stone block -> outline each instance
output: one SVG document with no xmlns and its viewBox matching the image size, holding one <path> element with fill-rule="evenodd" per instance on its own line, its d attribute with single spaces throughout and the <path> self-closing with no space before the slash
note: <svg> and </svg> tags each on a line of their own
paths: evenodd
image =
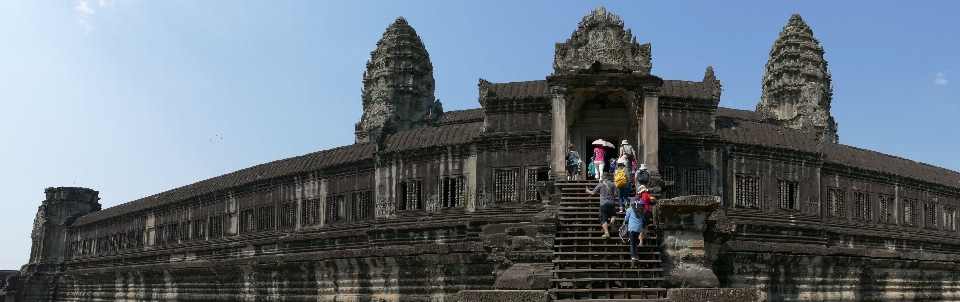
<svg viewBox="0 0 960 302">
<path fill-rule="evenodd" d="M 695 301 L 710 302 L 755 302 L 764 301 L 765 297 L 758 289 L 742 288 L 731 289 L 725 288 L 681 288 L 677 289 L 668 289 L 667 296 L 668 301 L 685 302 Z"/>
<path fill-rule="evenodd" d="M 464 290 L 457 293 L 457 300 L 461 302 L 549 302 L 549 296 L 546 290 Z"/>
</svg>

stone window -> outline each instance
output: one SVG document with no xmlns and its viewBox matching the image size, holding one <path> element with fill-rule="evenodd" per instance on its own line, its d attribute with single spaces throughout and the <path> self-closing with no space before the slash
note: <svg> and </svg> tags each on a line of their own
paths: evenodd
<svg viewBox="0 0 960 302">
<path fill-rule="evenodd" d="M 526 169 L 526 181 L 525 194 L 526 200 L 539 200 L 538 195 L 539 191 L 544 187 L 543 182 L 548 180 L 549 175 L 549 171 L 550 171 L 548 167 L 531 167 Z M 539 181 L 541 185 L 537 185 Z"/>
<path fill-rule="evenodd" d="M 736 185 L 735 190 L 735 200 L 737 206 L 746 207 L 759 208 L 760 206 L 759 199 L 760 201 L 759 190 L 759 178 L 757 177 L 741 175 L 735 175 L 735 181 Z"/>
<path fill-rule="evenodd" d="M 845 218 L 845 190 L 837 188 L 828 188 L 827 212 L 827 216 L 837 218 Z"/>
<path fill-rule="evenodd" d="M 193 220 L 191 224 L 192 228 L 192 238 L 195 240 L 201 240 L 205 239 L 206 235 L 205 233 L 206 229 L 206 217 L 198 218 Z"/>
<path fill-rule="evenodd" d="M 190 240 L 190 234 L 192 230 L 191 225 L 191 221 L 185 221 L 181 222 L 180 230 L 180 234 L 179 234 L 181 243 L 182 242 L 186 242 Z"/>
<path fill-rule="evenodd" d="M 177 241 L 180 229 L 178 223 L 172 223 L 168 225 L 167 226 L 167 232 L 165 242 L 169 244 L 174 244 L 179 242 Z"/>
<path fill-rule="evenodd" d="M 879 215 L 878 214 L 879 222 L 884 223 L 894 223 L 896 222 L 894 218 L 892 209 L 895 209 L 894 203 L 894 199 L 892 196 L 882 195 L 878 195 Z"/>
<path fill-rule="evenodd" d="M 337 194 L 333 195 L 326 195 L 326 221 L 327 223 L 339 221 L 343 220 L 344 216 L 344 204 L 345 198 L 343 194 Z"/>
<path fill-rule="evenodd" d="M 494 169 L 494 190 L 493 202 L 513 202 L 518 201 L 518 179 L 519 169 L 514 168 L 512 169 Z"/>
<path fill-rule="evenodd" d="M 397 198 L 399 199 L 398 210 L 418 210 L 422 209 L 422 181 L 416 180 L 407 181 L 398 183 Z"/>
<path fill-rule="evenodd" d="M 144 247 L 146 238 L 145 240 L 146 229 L 144 228 L 137 230 L 137 237 L 136 241 L 137 247 Z"/>
<path fill-rule="evenodd" d="M 924 202 L 924 223 L 923 227 L 929 229 L 937 229 L 937 204 L 930 202 Z"/>
<path fill-rule="evenodd" d="M 124 233 L 117 233 L 113 235 L 112 236 L 112 245 L 113 243 L 112 250 L 115 251 L 119 251 L 123 249 L 123 242 L 125 235 Z"/>
<path fill-rule="evenodd" d="M 943 229 L 949 231 L 957 231 L 956 218 L 956 212 L 954 207 L 944 206 L 943 209 Z"/>
<path fill-rule="evenodd" d="M 130 230 L 127 232 L 126 239 L 126 247 L 127 249 L 131 249 L 137 247 L 137 230 Z"/>
<path fill-rule="evenodd" d="M 872 221 L 872 205 L 869 194 L 865 192 L 854 192 L 854 200 L 855 204 L 854 215 L 854 219 L 864 221 Z"/>
<path fill-rule="evenodd" d="M 675 182 L 676 177 L 675 176 L 675 167 L 671 165 L 667 165 L 660 167 L 660 176 L 663 181 L 668 182 Z M 675 190 L 675 185 L 670 185 L 665 187 L 663 191 L 664 198 L 672 198 L 676 197 Z"/>
<path fill-rule="evenodd" d="M 223 230 L 224 228 L 224 215 L 220 215 L 210 216 L 210 227 L 209 238 L 222 238 L 224 234 Z"/>
<path fill-rule="evenodd" d="M 369 218 L 373 218 L 373 207 L 374 207 L 372 195 L 372 190 L 366 190 L 362 191 L 352 192 L 352 201 L 353 211 L 351 212 L 351 216 L 353 220 L 357 220 Z"/>
<path fill-rule="evenodd" d="M 296 202 L 290 201 L 292 202 L 288 202 L 280 204 L 279 227 L 280 229 L 294 228 L 296 225 Z"/>
<path fill-rule="evenodd" d="M 264 231 L 273 230 L 275 225 L 275 217 L 276 213 L 274 204 L 269 204 L 258 207 L 257 212 L 257 231 Z"/>
<path fill-rule="evenodd" d="M 778 180 L 778 204 L 781 209 L 795 210 L 799 210 L 799 199 L 798 182 L 796 182 L 785 180 Z"/>
<path fill-rule="evenodd" d="M 465 189 L 464 176 L 454 176 L 452 177 L 443 177 L 441 180 L 440 195 L 441 193 L 441 207 L 457 207 L 462 205 Z"/>
<path fill-rule="evenodd" d="M 166 243 L 166 233 L 167 229 L 165 225 L 159 225 L 155 227 L 155 245 L 162 245 Z"/>
<path fill-rule="evenodd" d="M 903 199 L 903 224 L 907 226 L 917 226 L 918 222 L 918 201 L 914 199 Z"/>
<path fill-rule="evenodd" d="M 314 226 L 320 224 L 320 199 L 316 198 L 311 199 L 302 201 L 301 210 L 301 226 Z"/>
<path fill-rule="evenodd" d="M 254 214 L 254 209 L 251 208 L 240 211 L 239 224 L 240 233 L 250 233 L 256 231 L 255 224 Z"/>
<path fill-rule="evenodd" d="M 684 179 L 683 188 L 685 195 L 708 195 L 708 186 L 709 182 L 706 169 L 692 168 L 686 170 L 684 174 Z"/>
</svg>

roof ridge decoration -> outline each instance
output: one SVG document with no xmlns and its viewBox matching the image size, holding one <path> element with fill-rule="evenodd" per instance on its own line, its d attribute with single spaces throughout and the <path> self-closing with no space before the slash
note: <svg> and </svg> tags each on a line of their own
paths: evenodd
<svg viewBox="0 0 960 302">
<path fill-rule="evenodd" d="M 722 90 L 722 86 L 720 82 L 716 77 L 713 70 L 712 66 L 707 66 L 704 77 L 702 82 L 706 84 L 710 87 L 713 98 L 715 102 L 719 103 Z"/>
<path fill-rule="evenodd" d="M 762 100 L 757 104 L 756 111 L 764 118 L 776 124 L 795 129 L 806 128 L 815 130 L 822 141 L 838 143 L 837 125 L 830 113 L 833 92 L 831 82 L 831 75 L 827 67 L 827 62 L 824 58 L 824 50 L 814 36 L 811 28 L 795 13 L 784 27 L 771 49 L 762 82 Z"/>
<path fill-rule="evenodd" d="M 556 44 L 555 58 L 553 66 L 556 73 L 595 73 L 599 71 L 649 74 L 652 68 L 650 43 L 638 44 L 630 29 L 624 30 L 624 24 L 618 15 L 607 12 L 605 8 L 601 6 L 585 16 L 571 36 L 566 42 Z"/>
<path fill-rule="evenodd" d="M 421 39 L 416 32 L 403 17 L 398 17 L 394 23 L 388 26 L 382 37 L 377 43 L 376 49 L 371 52 L 371 58 L 366 65 L 367 69 L 363 75 L 363 88 L 361 95 L 364 110 L 360 120 L 355 127 L 356 142 L 374 142 L 382 139 L 384 134 L 430 126 L 443 112 L 442 103 L 434 97 L 435 81 L 433 75 L 433 67 L 426 49 Z"/>
</svg>

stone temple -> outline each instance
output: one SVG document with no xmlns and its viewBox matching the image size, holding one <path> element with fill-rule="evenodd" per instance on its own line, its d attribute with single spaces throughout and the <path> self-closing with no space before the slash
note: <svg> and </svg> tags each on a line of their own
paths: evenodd
<svg viewBox="0 0 960 302">
<path fill-rule="evenodd" d="M 960 301 L 960 236 L 956 222 L 960 201 L 960 173 L 880 153 L 839 144 L 838 124 L 830 114 L 833 86 L 822 46 L 799 15 L 792 16 L 773 43 L 755 112 L 718 107 L 722 88 L 711 67 L 706 67 L 702 81 L 665 80 L 654 75 L 651 44 L 641 44 L 620 18 L 601 7 L 585 16 L 568 40 L 556 44 L 552 74 L 525 82 L 497 83 L 478 80 L 478 108 L 444 112 L 434 93 L 433 67 L 425 44 L 403 17 L 389 25 L 367 64 L 361 96 L 364 111 L 356 125 L 354 144 L 258 165 L 101 210 L 97 190 L 68 187 L 47 188 L 34 223 L 30 261 L 19 271 L 2 272 L 0 295 L 7 301 L 564 301 L 569 300 L 744 301 Z M 630 141 L 652 173 L 651 191 L 660 198 L 638 262 L 630 262 L 627 246 L 618 239 L 599 238 L 596 198 L 582 192 L 595 181 L 571 181 L 562 176 L 569 143 L 583 155 L 592 140 Z"/>
</svg>

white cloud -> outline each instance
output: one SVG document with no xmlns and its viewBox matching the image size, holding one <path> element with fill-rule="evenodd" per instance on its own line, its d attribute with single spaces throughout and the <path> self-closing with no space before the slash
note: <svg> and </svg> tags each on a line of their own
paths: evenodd
<svg viewBox="0 0 960 302">
<path fill-rule="evenodd" d="M 87 19 L 88 16 L 95 13 L 95 11 L 91 9 L 86 1 L 78 1 L 76 6 L 74 8 L 77 14 L 76 18 L 80 27 L 84 29 L 88 34 L 91 29 L 91 26 Z"/>
<path fill-rule="evenodd" d="M 99 6 L 102 7 L 110 6 L 114 4 L 114 2 L 112 1 L 99 0 Z"/>
<path fill-rule="evenodd" d="M 948 81 L 945 77 L 945 73 L 944 72 L 940 72 L 936 74 L 933 84 L 938 85 L 944 85 L 948 83 Z"/>
</svg>

